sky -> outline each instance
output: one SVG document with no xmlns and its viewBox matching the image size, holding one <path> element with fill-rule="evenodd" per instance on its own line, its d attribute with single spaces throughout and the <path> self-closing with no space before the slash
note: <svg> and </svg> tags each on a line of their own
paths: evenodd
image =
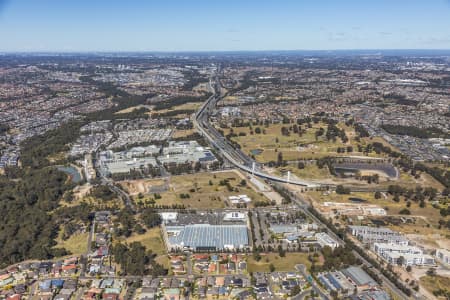
<svg viewBox="0 0 450 300">
<path fill-rule="evenodd" d="M 268 50 L 326 50 L 349 49 L 450 49 L 450 0 L 270 0 L 62 0 L 0 0 L 0 52 L 42 51 L 68 52 L 89 51 L 210 51 Z"/>
</svg>

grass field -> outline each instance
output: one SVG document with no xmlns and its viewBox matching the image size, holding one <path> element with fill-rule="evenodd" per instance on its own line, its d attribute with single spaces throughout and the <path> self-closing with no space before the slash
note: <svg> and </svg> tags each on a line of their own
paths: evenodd
<svg viewBox="0 0 450 300">
<path fill-rule="evenodd" d="M 155 227 L 150 229 L 145 233 L 140 235 L 138 234 L 134 234 L 125 240 L 125 242 L 130 243 L 135 242 L 139 242 L 149 250 L 158 255 L 162 255 L 166 254 L 166 250 L 164 244 L 161 234 L 161 231 L 159 227 Z"/>
<path fill-rule="evenodd" d="M 307 164 L 304 169 L 300 169 L 295 165 L 289 165 L 285 167 L 283 167 L 277 168 L 276 174 L 283 174 L 289 171 L 300 178 L 315 179 L 326 179 L 331 177 L 332 176 L 326 166 L 321 169 L 318 168 L 316 164 Z"/>
<path fill-rule="evenodd" d="M 129 113 L 137 109 L 144 108 L 151 109 L 151 107 L 147 105 L 137 105 L 139 106 L 135 106 L 127 108 L 126 108 L 115 113 L 116 114 L 122 114 Z"/>
<path fill-rule="evenodd" d="M 266 197 L 256 191 L 250 186 L 248 180 L 246 186 L 239 186 L 242 179 L 236 172 L 231 171 L 227 172 L 209 172 L 186 175 L 174 176 L 171 177 L 168 191 L 160 193 L 161 199 L 154 200 L 156 205 L 163 205 L 184 204 L 186 208 L 203 209 L 213 209 L 225 207 L 225 201 L 229 196 L 234 195 L 245 194 L 252 198 L 252 202 L 259 201 L 269 201 Z M 219 185 L 222 180 L 228 180 L 234 191 L 229 191 L 226 185 Z M 154 195 L 146 195 L 141 199 L 144 203 L 148 199 L 153 199 Z M 189 194 L 189 198 L 181 199 L 180 194 Z M 193 189 L 196 191 L 191 191 Z"/>
<path fill-rule="evenodd" d="M 85 253 L 87 249 L 88 232 L 84 233 L 75 234 L 71 236 L 66 240 L 62 240 L 61 237 L 61 232 L 59 235 L 57 239 L 56 238 L 57 245 L 54 247 L 59 248 L 64 248 L 74 255 L 80 255 Z"/>
<path fill-rule="evenodd" d="M 261 254 L 262 257 L 260 261 L 257 261 L 250 255 L 247 261 L 248 267 L 248 272 L 270 272 L 270 264 L 274 265 L 276 271 L 295 271 L 295 264 L 303 264 L 307 266 L 307 268 L 311 268 L 311 263 L 308 259 L 308 253 L 292 253 L 288 252 L 285 257 L 281 257 L 276 253 Z"/>
<path fill-rule="evenodd" d="M 257 161 L 262 162 L 276 161 L 279 153 L 282 152 L 284 160 L 309 159 L 318 158 L 328 156 L 363 155 L 362 153 L 357 152 L 357 143 L 354 138 L 355 134 L 353 129 L 342 124 L 337 125 L 345 130 L 350 142 L 344 143 L 338 138 L 335 142 L 329 141 L 323 136 L 315 138 L 315 132 L 321 127 L 326 129 L 326 124 L 322 123 L 313 124 L 312 128 L 306 128 L 306 132 L 300 136 L 292 132 L 289 137 L 281 135 L 281 128 L 292 126 L 292 124 L 272 124 L 267 127 L 264 126 L 253 126 L 253 130 L 258 127 L 266 133 L 250 135 L 250 127 L 239 127 L 233 128 L 234 134 L 245 133 L 246 136 L 232 137 L 234 141 L 240 144 L 244 153 L 251 154 L 251 150 L 262 149 L 263 152 L 255 156 Z M 337 153 L 337 147 L 353 146 L 353 152 L 349 153 Z M 230 132 L 229 128 L 223 129 L 225 136 Z M 363 139 L 360 144 L 364 145 L 368 142 Z M 374 152 L 369 156 L 377 156 Z M 305 129 L 305 124 L 301 126 Z"/>
<path fill-rule="evenodd" d="M 170 112 L 175 113 L 171 116 L 178 119 L 182 118 L 186 118 L 190 116 L 190 114 L 186 114 L 186 111 L 194 111 L 198 109 L 201 106 L 202 102 L 188 102 L 190 103 L 186 103 L 179 105 L 177 105 L 167 109 L 164 109 L 155 111 L 151 111 L 147 113 L 148 115 L 159 114 L 164 114 Z"/>
<path fill-rule="evenodd" d="M 124 240 L 126 243 L 139 242 L 148 250 L 151 250 L 156 256 L 155 261 L 159 264 L 163 265 L 167 269 L 169 270 L 169 275 L 171 275 L 170 264 L 166 249 L 163 240 L 160 227 L 155 227 L 146 231 L 146 233 L 140 235 L 135 233 L 131 236 Z"/>
<path fill-rule="evenodd" d="M 435 276 L 425 276 L 420 278 L 420 283 L 424 288 L 430 292 L 436 291 L 441 289 L 450 292 L 450 277 L 446 277 L 437 275 Z M 441 297 L 438 299 L 446 299 L 445 297 Z"/>
</svg>

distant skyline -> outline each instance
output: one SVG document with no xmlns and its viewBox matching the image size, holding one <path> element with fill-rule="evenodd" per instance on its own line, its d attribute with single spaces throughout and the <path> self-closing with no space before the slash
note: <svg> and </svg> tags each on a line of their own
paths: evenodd
<svg viewBox="0 0 450 300">
<path fill-rule="evenodd" d="M 450 49 L 450 0 L 377 0 L 303 1 L 229 0 L 225 1 L 183 0 L 133 0 L 129 1 L 99 0 L 0 0 L 0 52 L 76 52 L 99 51 L 161 51 L 172 52 L 195 51 L 326 50 L 353 49 Z"/>
</svg>

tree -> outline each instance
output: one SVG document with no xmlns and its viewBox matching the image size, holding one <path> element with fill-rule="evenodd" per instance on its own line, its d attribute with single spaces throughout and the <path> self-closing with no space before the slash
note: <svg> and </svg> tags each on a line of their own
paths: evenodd
<svg viewBox="0 0 450 300">
<path fill-rule="evenodd" d="M 374 195 L 375 200 L 376 199 L 380 199 L 382 195 L 381 196 L 381 192 L 377 191 L 376 191 Z"/>
<path fill-rule="evenodd" d="M 345 187 L 342 185 L 338 185 L 336 188 L 336 193 L 339 194 L 350 194 L 350 189 Z"/>
<path fill-rule="evenodd" d="M 270 272 L 274 272 L 275 270 L 275 266 L 271 263 L 269 266 L 269 268 Z"/>
<path fill-rule="evenodd" d="M 409 264 L 406 268 L 407 273 L 408 272 L 411 272 L 412 270 L 412 268 Z"/>
<path fill-rule="evenodd" d="M 429 268 L 426 273 L 428 276 L 432 276 L 432 277 L 436 276 L 436 269 L 434 268 Z"/>
<path fill-rule="evenodd" d="M 157 226 L 161 224 L 161 219 L 160 215 L 153 209 L 151 208 L 147 208 L 143 210 L 141 214 L 141 219 L 146 226 L 147 228 L 151 228 Z"/>
<path fill-rule="evenodd" d="M 400 266 L 402 266 L 405 262 L 405 258 L 402 256 L 400 256 L 397 260 L 397 264 Z"/>
<path fill-rule="evenodd" d="M 405 208 L 404 208 L 398 212 L 400 213 L 398 214 L 405 215 L 410 215 L 411 213 L 409 209 Z"/>
<path fill-rule="evenodd" d="M 301 291 L 301 289 L 299 285 L 295 285 L 291 290 L 290 295 L 293 296 L 294 296 L 300 293 Z"/>
<path fill-rule="evenodd" d="M 283 165 L 283 156 L 282 152 L 280 152 L 278 153 L 277 162 L 277 166 L 279 166 Z"/>
</svg>

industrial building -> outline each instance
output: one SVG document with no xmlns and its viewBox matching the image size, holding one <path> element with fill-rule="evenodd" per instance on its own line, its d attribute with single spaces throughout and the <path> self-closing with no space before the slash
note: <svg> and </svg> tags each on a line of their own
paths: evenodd
<svg viewBox="0 0 450 300">
<path fill-rule="evenodd" d="M 377 291 L 379 287 L 376 281 L 367 274 L 364 270 L 359 267 L 355 266 L 351 266 L 347 268 L 339 271 L 337 271 L 320 273 L 317 278 L 328 291 L 334 291 L 341 295 L 345 296 L 350 295 L 356 296 L 357 295 L 364 295 L 368 291 Z M 365 299 L 364 297 L 359 299 Z"/>
<path fill-rule="evenodd" d="M 161 164 L 165 165 L 190 163 L 193 164 L 199 162 L 202 166 L 207 167 L 212 163 L 216 161 L 216 158 L 210 150 L 200 146 L 196 141 L 185 141 L 177 142 L 171 141 L 168 146 L 163 148 L 160 146 L 152 145 L 144 147 L 135 147 L 128 150 L 117 152 L 110 150 L 101 152 L 99 157 L 100 167 L 100 172 L 105 176 L 109 176 L 114 174 L 127 173 L 134 169 L 136 170 L 144 168 L 150 165 L 157 168 Z"/>
<path fill-rule="evenodd" d="M 338 242 L 326 233 L 324 232 L 319 232 L 315 234 L 315 238 L 316 238 L 318 244 L 322 247 L 328 246 L 329 247 L 333 249 L 339 246 Z"/>
<path fill-rule="evenodd" d="M 208 251 L 229 251 L 246 250 L 251 248 L 249 240 L 247 221 L 248 223 L 248 218 L 247 213 L 233 211 L 231 212 L 210 213 L 204 212 L 198 212 L 194 214 L 188 213 L 175 213 L 167 212 L 161 213 L 162 223 L 163 234 L 167 247 L 169 251 L 184 250 L 188 250 L 197 252 Z"/>
<path fill-rule="evenodd" d="M 397 264 L 401 263 L 402 265 L 409 266 L 415 265 L 420 266 L 428 266 L 435 265 L 435 261 L 433 257 L 429 255 L 423 253 L 422 249 L 414 246 L 403 245 L 399 245 L 386 243 L 374 243 L 373 247 L 375 252 L 381 257 L 391 264 Z M 403 261 L 399 261 L 401 257 Z"/>
<path fill-rule="evenodd" d="M 106 151 L 100 153 L 100 160 L 99 158 L 101 172 L 106 176 L 113 175 L 111 174 L 127 173 L 134 169 L 139 169 L 147 167 L 149 165 L 156 167 L 158 165 L 156 160 L 154 156 L 160 152 L 160 148 L 152 145 L 147 147 L 136 147 L 126 151 L 114 152 L 110 150 Z"/>
<path fill-rule="evenodd" d="M 247 227 L 246 225 L 221 225 L 199 224 L 193 224 L 195 225 L 177 226 L 164 226 L 168 236 L 168 246 L 169 250 L 180 249 L 188 249 L 194 251 L 208 251 L 235 250 L 239 249 L 244 250 L 250 247 L 249 243 Z"/>
<path fill-rule="evenodd" d="M 382 243 L 390 243 L 400 245 L 408 245 L 409 243 L 408 239 L 404 236 L 398 232 L 392 230 L 388 228 L 381 228 L 366 226 L 348 226 L 348 229 L 351 234 L 356 237 L 365 244 Z"/>
<path fill-rule="evenodd" d="M 163 148 L 162 155 L 157 158 L 163 164 L 173 164 L 194 163 L 198 162 L 206 166 L 215 161 L 216 159 L 213 153 L 208 149 L 201 146 L 195 141 L 182 141 L 178 142 L 174 141 L 170 141 L 168 146 Z"/>
</svg>

